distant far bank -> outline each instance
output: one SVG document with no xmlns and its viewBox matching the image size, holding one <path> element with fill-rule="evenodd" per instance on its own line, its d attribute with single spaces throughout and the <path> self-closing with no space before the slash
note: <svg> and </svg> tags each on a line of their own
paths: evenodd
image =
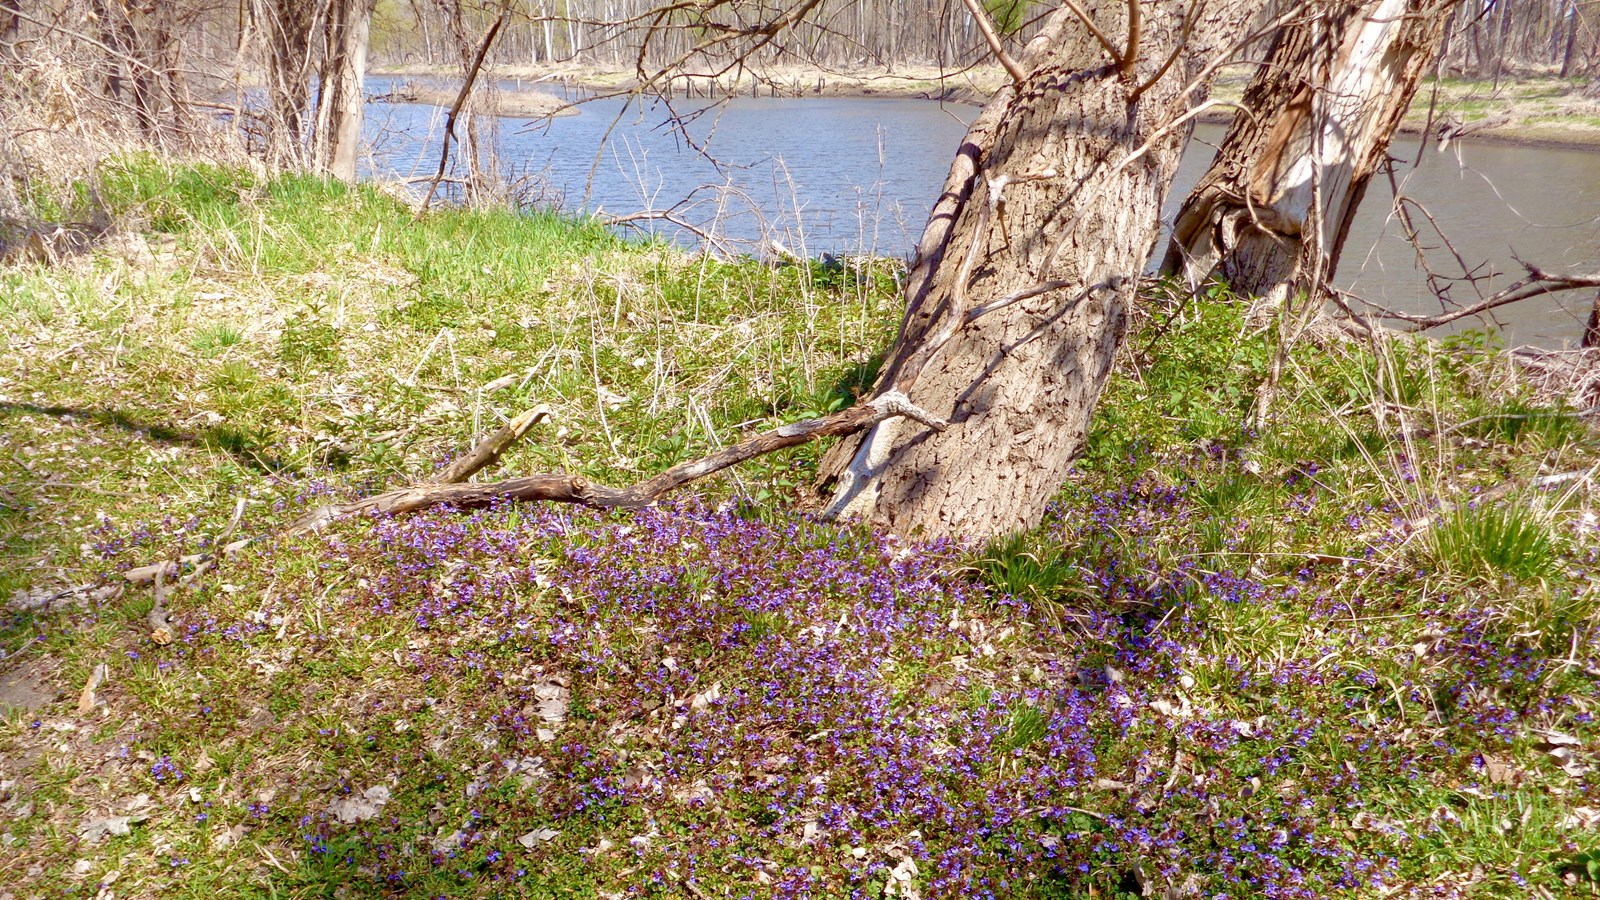
<svg viewBox="0 0 1600 900">
<path fill-rule="evenodd" d="M 695 74 L 683 74 L 661 79 L 661 87 L 678 97 L 877 97 L 938 100 L 982 105 L 1003 83 L 1006 75 L 997 65 L 944 71 L 935 66 L 901 65 L 893 67 L 865 67 L 844 72 L 810 67 L 768 67 L 758 73 L 742 68 L 718 77 Z M 497 66 L 492 75 L 501 82 L 518 82 L 519 90 L 502 92 L 502 96 L 539 93 L 552 97 L 574 91 L 602 94 L 641 89 L 635 71 L 598 66 L 562 64 L 547 66 Z M 458 81 L 455 69 L 437 66 L 412 65 L 373 67 L 371 75 L 413 77 Z"/>
<path fill-rule="evenodd" d="M 1531 77 L 1490 82 L 1447 78 L 1425 86 L 1402 125 L 1402 134 L 1428 133 L 1451 140 L 1482 140 L 1540 146 L 1600 150 L 1600 85 L 1551 77 Z M 932 100 L 981 105 L 1005 82 L 1005 72 L 995 65 L 945 71 L 933 66 L 903 65 L 836 71 L 801 66 L 769 68 L 757 73 L 742 68 L 715 78 L 704 75 L 677 75 L 658 84 L 676 97 L 873 97 Z M 492 75 L 501 83 L 514 82 L 518 87 L 499 92 L 504 114 L 522 118 L 572 113 L 567 98 L 577 94 L 601 94 L 639 90 L 642 86 L 633 71 L 586 65 L 499 66 Z M 377 99 L 448 106 L 454 99 L 456 87 L 412 87 Z M 412 65 L 373 68 L 373 75 L 424 78 L 448 85 L 456 76 L 445 67 Z M 1214 98 L 1237 103 L 1248 78 L 1237 76 L 1218 83 Z M 1233 117 L 1232 109 L 1223 105 L 1200 117 L 1203 122 L 1226 123 Z"/>
<path fill-rule="evenodd" d="M 1494 82 L 1448 78 L 1424 83 L 1400 127 L 1401 134 L 1416 135 L 1426 133 L 1442 141 L 1487 141 L 1556 148 L 1600 150 L 1600 85 L 1578 80 L 1539 76 Z M 1214 96 L 1225 101 L 1239 100 L 1246 81 L 1240 78 L 1220 82 Z M 1216 117 L 1201 121 L 1228 122 L 1233 112 L 1223 108 Z"/>
</svg>

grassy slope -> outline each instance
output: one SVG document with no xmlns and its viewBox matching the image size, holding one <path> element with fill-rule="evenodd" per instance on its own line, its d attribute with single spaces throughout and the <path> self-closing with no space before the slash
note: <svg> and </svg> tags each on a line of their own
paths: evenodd
<svg viewBox="0 0 1600 900">
<path fill-rule="evenodd" d="M 516 508 L 346 523 L 321 537 L 254 548 L 172 598 L 177 640 L 163 647 L 147 639 L 148 592 L 106 593 L 84 606 L 6 613 L 1 666 L 59 687 L 56 703 L 0 723 L 0 891 L 130 896 L 1109 896 L 1140 889 L 1245 896 L 1519 896 L 1588 890 L 1581 854 L 1600 850 L 1593 826 L 1596 680 L 1595 525 L 1587 493 L 1529 488 L 1532 476 L 1592 466 L 1596 439 L 1577 422 L 1522 395 L 1488 355 L 1421 344 L 1373 354 L 1341 345 L 1295 349 L 1277 425 L 1257 435 L 1240 427 L 1272 351 L 1232 304 L 1151 302 L 1107 396 L 1087 458 L 1039 530 L 981 551 L 903 544 L 782 511 L 813 455 L 764 460 L 680 506 L 633 516 Z M 890 279 L 684 258 L 552 218 L 440 211 L 421 220 L 376 192 L 134 161 L 107 178 L 106 197 L 139 226 L 72 264 L 0 272 L 1 591 L 117 582 L 118 569 L 205 546 L 247 498 L 241 532 L 263 531 L 326 496 L 420 476 L 502 418 L 542 401 L 556 412 L 506 463 L 515 472 L 562 467 L 627 480 L 737 436 L 734 424 L 785 421 L 845 402 L 896 319 Z M 85 822 L 133 813 L 128 834 L 79 840 Z M 110 671 L 92 712 L 77 712 L 77 692 L 98 663 Z M 1507 482 L 1515 489 L 1477 509 L 1446 506 Z M 507 374 L 516 383 L 489 394 L 475 388 Z"/>
</svg>

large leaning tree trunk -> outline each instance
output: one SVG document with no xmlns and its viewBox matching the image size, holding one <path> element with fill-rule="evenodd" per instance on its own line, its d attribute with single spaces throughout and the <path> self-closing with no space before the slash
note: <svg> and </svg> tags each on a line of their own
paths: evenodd
<svg viewBox="0 0 1600 900">
<path fill-rule="evenodd" d="M 951 424 L 941 432 L 914 421 L 888 420 L 832 448 L 822 461 L 822 487 L 834 491 L 828 514 L 860 518 L 905 535 L 984 537 L 1036 525 L 1084 444 L 1087 426 L 1124 331 L 1127 308 L 1158 236 L 1159 212 L 1189 132 L 1192 107 L 1202 101 L 1211 68 L 1244 39 L 1264 4 L 1256 0 L 1100 2 L 1058 9 L 1014 64 L 1019 80 L 996 94 L 966 135 L 922 238 L 908 282 L 906 318 L 874 392 L 902 391 L 918 406 Z"/>
<path fill-rule="evenodd" d="M 1308 293 L 1333 274 L 1353 216 L 1371 179 L 1386 160 L 1388 147 L 1428 68 L 1434 64 L 1454 0 L 1364 0 L 1303 4 L 1303 14 L 1280 29 L 1242 99 L 1243 111 L 1236 115 L 1213 162 L 1181 207 L 1161 269 L 1167 274 L 1185 275 L 1193 285 L 1214 274 L 1240 292 L 1279 302 L 1295 294 Z"/>
</svg>

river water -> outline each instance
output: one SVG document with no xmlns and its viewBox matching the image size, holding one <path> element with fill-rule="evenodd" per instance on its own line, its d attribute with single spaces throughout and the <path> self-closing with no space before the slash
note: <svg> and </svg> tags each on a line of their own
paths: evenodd
<svg viewBox="0 0 1600 900">
<path fill-rule="evenodd" d="M 744 251 L 772 252 L 774 242 L 799 255 L 866 253 L 909 255 L 975 107 L 918 100 L 864 98 L 744 99 L 711 108 L 686 102 L 674 106 L 676 113 L 700 113 L 675 128 L 665 105 L 605 100 L 586 104 L 579 115 L 538 122 L 508 118 L 500 121 L 499 153 L 503 170 L 527 175 L 545 200 L 614 215 L 677 207 L 675 213 Z M 1519 257 L 1549 270 L 1600 271 L 1600 152 L 1458 141 L 1442 153 L 1431 143 L 1419 158 L 1417 140 L 1403 137 L 1392 148 L 1401 191 L 1425 208 L 1481 282 L 1454 284 L 1449 295 L 1464 305 L 1520 276 Z M 1415 313 L 1440 311 L 1413 248 L 1393 214 L 1390 184 L 1376 180 L 1353 225 L 1336 278 L 1338 285 L 1374 303 Z M 437 165 L 444 111 L 432 106 L 374 104 L 368 107 L 367 134 L 374 148 L 370 168 L 387 177 L 430 176 Z M 1594 299 L 1592 292 L 1572 292 L 1509 306 L 1484 326 L 1500 327 L 1510 343 L 1552 347 L 1576 342 Z M 1164 215 L 1170 220 L 1176 204 L 1207 166 L 1223 129 L 1201 125 L 1190 145 Z M 1440 275 L 1461 276 L 1463 267 L 1421 216 L 1429 266 Z M 683 242 L 695 239 L 667 222 L 640 223 Z M 370 87 L 381 94 L 391 83 L 380 77 Z"/>
</svg>

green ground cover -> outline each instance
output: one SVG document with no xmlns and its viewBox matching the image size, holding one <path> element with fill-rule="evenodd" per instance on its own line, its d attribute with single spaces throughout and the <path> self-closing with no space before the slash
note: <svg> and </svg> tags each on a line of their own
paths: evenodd
<svg viewBox="0 0 1600 900">
<path fill-rule="evenodd" d="M 122 587 L 121 570 L 279 526 L 312 505 L 423 477 L 510 416 L 544 403 L 553 414 L 504 460 L 504 472 L 567 470 L 622 484 L 767 427 L 843 407 L 869 379 L 898 321 L 894 266 L 771 266 L 619 241 L 597 227 L 540 213 L 442 210 L 423 216 L 377 190 L 133 158 L 105 171 L 97 196 L 123 224 L 84 257 L 0 270 L 0 599 L 0 676 L 46 695 L 0 721 L 0 893 L 26 896 L 1297 897 L 1590 895 L 1600 868 L 1595 567 L 1600 548 L 1590 484 L 1598 445 L 1586 422 L 1526 388 L 1483 336 L 1377 345 L 1306 339 L 1292 349 L 1272 424 L 1244 426 L 1276 335 L 1227 296 L 1147 297 L 1077 473 L 1037 529 L 984 548 L 899 541 L 795 512 L 818 448 L 775 455 L 638 515 L 513 506 L 341 523 L 318 536 L 262 542 L 172 593 L 173 642 L 149 639 L 150 590 Z M 51 198 L 68 211 L 88 194 Z"/>
</svg>

